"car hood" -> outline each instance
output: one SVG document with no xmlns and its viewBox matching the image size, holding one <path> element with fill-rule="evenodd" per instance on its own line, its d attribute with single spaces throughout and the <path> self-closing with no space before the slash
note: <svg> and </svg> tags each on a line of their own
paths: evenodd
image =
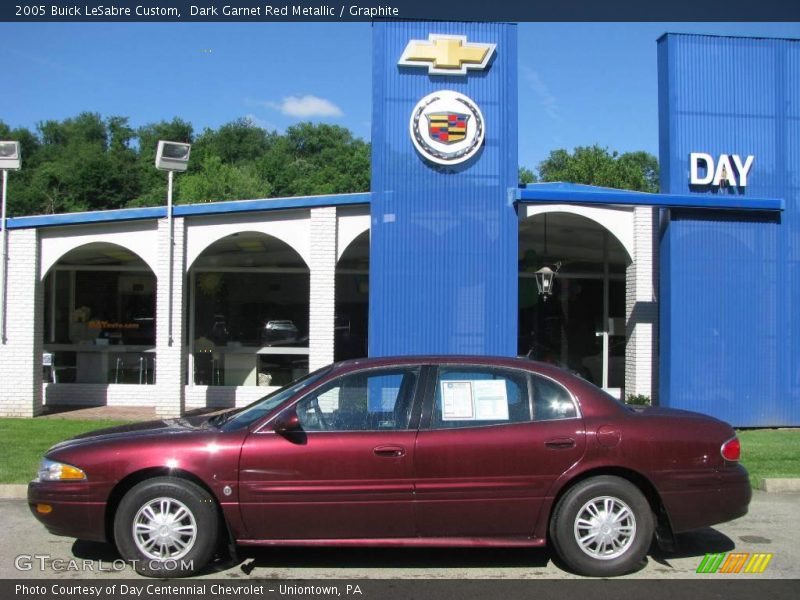
<svg viewBox="0 0 800 600">
<path fill-rule="evenodd" d="M 57 444 L 50 448 L 48 452 L 103 442 L 122 440 L 158 435 L 177 435 L 211 428 L 209 422 L 210 416 L 194 417 L 157 420 L 129 424 L 87 432 Z"/>
</svg>

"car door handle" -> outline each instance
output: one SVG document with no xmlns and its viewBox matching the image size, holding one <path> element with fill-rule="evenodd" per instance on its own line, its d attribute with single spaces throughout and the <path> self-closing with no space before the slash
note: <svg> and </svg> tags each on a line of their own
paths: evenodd
<svg viewBox="0 0 800 600">
<path fill-rule="evenodd" d="M 379 446 L 374 448 L 373 452 L 376 456 L 393 458 L 394 457 L 401 457 L 405 455 L 405 448 L 401 446 L 395 446 L 388 445 L 384 446 Z"/>
<path fill-rule="evenodd" d="M 567 449 L 574 448 L 576 443 L 574 439 L 570 438 L 556 438 L 545 441 L 545 447 L 552 449 Z"/>
</svg>

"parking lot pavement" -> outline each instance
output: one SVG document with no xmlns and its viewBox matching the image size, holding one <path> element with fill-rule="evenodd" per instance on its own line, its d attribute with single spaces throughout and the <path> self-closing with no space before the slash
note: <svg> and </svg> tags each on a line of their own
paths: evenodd
<svg viewBox="0 0 800 600">
<path fill-rule="evenodd" d="M 239 562 L 219 565 L 201 576 L 237 580 L 252 578 L 311 579 L 387 578 L 458 579 L 482 578 L 529 579 L 557 579 L 576 578 L 560 568 L 548 549 L 434 549 L 240 548 Z M 800 523 L 796 514 L 800 501 L 800 493 L 772 494 L 755 491 L 749 515 L 735 521 L 680 536 L 678 552 L 668 554 L 655 553 L 650 556 L 645 567 L 629 578 L 695 579 L 700 578 L 800 578 Z M 0 578 L 122 578 L 139 577 L 129 567 L 121 565 L 114 547 L 49 535 L 31 514 L 23 500 L 2 500 L 0 505 L 4 534 L 0 543 Z M 774 555 L 765 572 L 759 575 L 696 574 L 696 569 L 706 553 L 725 553 L 733 551 L 747 553 L 770 553 Z"/>
</svg>

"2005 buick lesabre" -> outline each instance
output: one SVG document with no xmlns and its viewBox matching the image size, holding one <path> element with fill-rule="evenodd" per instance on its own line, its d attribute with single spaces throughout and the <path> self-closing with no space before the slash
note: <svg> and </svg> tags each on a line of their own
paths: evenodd
<svg viewBox="0 0 800 600">
<path fill-rule="evenodd" d="M 654 538 L 661 544 L 670 544 L 674 534 L 738 518 L 746 513 L 751 494 L 746 471 L 739 463 L 739 442 L 731 426 L 705 415 L 658 408 L 635 410 L 620 403 L 587 382 L 548 365 L 518 359 L 451 357 L 405 357 L 347 361 L 317 371 L 247 407 L 218 415 L 151 422 L 98 431 L 56 445 L 48 451 L 28 492 L 31 510 L 52 534 L 109 542 L 143 575 L 189 575 L 203 568 L 225 545 L 429 546 L 552 546 L 568 567 L 580 575 L 609 576 L 631 572 L 641 565 Z"/>
</svg>

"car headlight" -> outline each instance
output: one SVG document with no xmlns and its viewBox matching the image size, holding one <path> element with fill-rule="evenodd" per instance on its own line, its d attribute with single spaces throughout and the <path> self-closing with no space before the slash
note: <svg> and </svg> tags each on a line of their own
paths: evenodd
<svg viewBox="0 0 800 600">
<path fill-rule="evenodd" d="M 46 459 L 42 459 L 38 472 L 38 479 L 41 481 L 68 481 L 85 480 L 86 478 L 84 471 L 74 466 Z"/>
</svg>

